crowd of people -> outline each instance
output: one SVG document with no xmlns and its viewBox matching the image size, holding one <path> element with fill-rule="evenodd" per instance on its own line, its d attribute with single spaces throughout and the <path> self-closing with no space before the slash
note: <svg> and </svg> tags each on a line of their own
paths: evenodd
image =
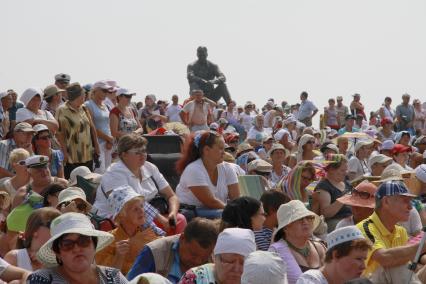
<svg viewBox="0 0 426 284">
<path fill-rule="evenodd" d="M 404 93 L 401 103 L 394 110 L 391 97 L 386 97 L 382 106 L 368 115 L 360 94 L 355 94 L 349 106 L 343 105 L 343 97 L 330 98 L 322 113 L 305 91 L 300 94 L 300 103 L 277 102 L 271 98 L 259 109 L 251 100 L 240 106 L 226 92 L 226 106 L 213 97 L 208 98 L 200 88 L 192 87 L 189 95 L 180 105 L 179 96 L 173 95 L 170 102 L 164 99 L 158 100 L 154 94 L 146 95 L 144 102 L 132 102 L 135 93 L 110 80 L 103 80 L 90 84 L 71 83 L 70 75 L 61 73 L 54 77 L 54 83 L 43 89 L 29 88 L 19 95 L 12 89 L 0 93 L 0 281 L 20 283 L 107 283 L 255 284 L 266 283 L 278 284 L 409 283 L 426 283 L 426 248 L 421 244 L 426 223 L 426 209 L 423 198 L 426 193 L 426 107 L 417 98 L 410 105 L 410 95 Z M 177 159 L 168 161 L 178 179 L 176 186 L 170 182 L 170 171 L 150 156 L 150 136 L 179 137 Z M 319 127 L 313 127 L 312 121 L 319 111 Z M 159 143 L 160 153 L 171 153 Z"/>
</svg>

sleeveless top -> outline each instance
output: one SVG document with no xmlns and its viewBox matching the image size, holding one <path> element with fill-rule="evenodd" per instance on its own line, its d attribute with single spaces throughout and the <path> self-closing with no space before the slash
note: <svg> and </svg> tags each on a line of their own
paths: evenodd
<svg viewBox="0 0 426 284">
<path fill-rule="evenodd" d="M 329 193 L 331 198 L 330 203 L 331 204 L 335 202 L 337 198 L 338 198 L 344 195 L 345 193 L 350 191 L 352 187 L 345 180 L 345 191 L 343 192 L 341 191 L 332 184 L 331 183 L 328 179 L 322 179 L 317 185 L 315 189 L 315 191 L 316 191 L 320 189 L 325 191 Z M 345 205 L 332 217 L 327 219 L 342 219 L 351 215 L 352 215 L 352 213 L 350 207 L 346 205 Z"/>
<path fill-rule="evenodd" d="M 107 135 L 111 135 L 109 119 L 109 110 L 105 103 L 103 108 L 101 108 L 92 100 L 88 100 L 85 104 L 90 110 L 92 114 L 92 117 L 95 127 L 100 130 Z M 104 140 L 100 138 L 98 138 L 99 142 L 104 142 Z"/>
<path fill-rule="evenodd" d="M 31 260 L 27 251 L 27 249 L 23 248 L 25 249 L 20 249 L 16 250 L 17 254 L 16 253 L 17 262 L 17 266 L 24 269 L 29 271 L 33 271 L 33 266 L 32 268 Z"/>
<path fill-rule="evenodd" d="M 271 244 L 268 251 L 274 252 L 278 254 L 287 265 L 287 276 L 289 284 L 295 284 L 302 273 L 310 269 L 319 269 L 317 268 L 311 268 L 299 265 L 296 259 L 293 255 L 286 241 L 282 239 Z M 312 240 L 308 241 L 313 244 L 318 255 L 319 253 L 317 248 Z"/>
<path fill-rule="evenodd" d="M 119 121 L 118 130 L 121 132 L 127 133 L 131 133 L 135 131 L 138 127 L 137 121 L 136 120 L 135 115 L 131 109 L 130 108 L 131 118 L 126 117 L 117 107 L 115 107 L 111 110 L 110 115 L 115 115 L 118 117 Z"/>
</svg>

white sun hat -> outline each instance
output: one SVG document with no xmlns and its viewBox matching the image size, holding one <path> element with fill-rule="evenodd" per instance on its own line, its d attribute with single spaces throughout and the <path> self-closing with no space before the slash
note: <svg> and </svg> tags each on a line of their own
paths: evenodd
<svg viewBox="0 0 426 284">
<path fill-rule="evenodd" d="M 289 202 L 281 205 L 277 211 L 278 227 L 276 231 L 278 232 L 289 224 L 296 221 L 309 216 L 314 216 L 313 230 L 320 224 L 320 219 L 318 215 L 313 212 L 308 210 L 305 205 L 301 201 L 297 200 L 292 200 Z"/>
<path fill-rule="evenodd" d="M 268 284 L 287 284 L 287 265 L 279 255 L 272 252 L 266 251 L 262 251 L 258 250 L 258 251 L 253 252 L 248 256 L 244 262 L 244 266 L 243 273 L 241 277 L 241 284 L 256 284 L 265 283 L 266 278 Z"/>
<path fill-rule="evenodd" d="M 59 216 L 53 220 L 50 227 L 51 237 L 39 250 L 36 257 L 42 262 L 46 268 L 58 266 L 55 253 L 52 248 L 53 242 L 63 235 L 73 233 L 97 238 L 96 252 L 101 250 L 113 242 L 114 238 L 112 234 L 102 231 L 96 230 L 86 215 L 72 212 L 73 213 L 66 213 Z"/>
</svg>

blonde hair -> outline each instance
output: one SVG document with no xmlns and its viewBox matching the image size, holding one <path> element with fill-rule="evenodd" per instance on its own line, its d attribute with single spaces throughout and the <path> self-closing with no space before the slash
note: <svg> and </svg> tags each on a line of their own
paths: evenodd
<svg viewBox="0 0 426 284">
<path fill-rule="evenodd" d="M 10 154 L 9 159 L 9 164 L 13 164 L 19 162 L 19 161 L 27 159 L 29 156 L 30 158 L 30 153 L 26 150 L 22 148 L 16 148 L 18 149 L 14 149 Z"/>
</svg>

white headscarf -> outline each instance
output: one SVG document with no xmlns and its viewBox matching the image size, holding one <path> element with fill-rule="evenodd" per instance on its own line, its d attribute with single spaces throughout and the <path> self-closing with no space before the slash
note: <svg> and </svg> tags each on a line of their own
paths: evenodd
<svg viewBox="0 0 426 284">
<path fill-rule="evenodd" d="M 297 157 L 297 162 L 299 162 L 303 160 L 303 147 L 307 142 L 312 140 L 315 141 L 315 137 L 309 134 L 304 134 L 300 139 L 298 145 L 298 149 L 296 159 Z"/>
</svg>

